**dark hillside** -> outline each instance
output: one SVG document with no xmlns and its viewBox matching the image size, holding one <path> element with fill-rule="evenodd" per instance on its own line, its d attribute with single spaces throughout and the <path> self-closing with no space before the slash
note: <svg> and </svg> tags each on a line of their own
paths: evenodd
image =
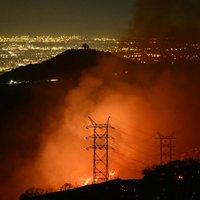
<svg viewBox="0 0 200 200">
<path fill-rule="evenodd" d="M 116 62 L 120 62 L 124 64 L 129 62 L 128 60 L 115 56 L 108 52 L 98 51 L 90 49 L 83 49 L 77 50 L 71 49 L 73 50 L 68 50 L 62 53 L 51 59 L 42 62 L 38 64 L 32 64 L 25 66 L 20 67 L 4 74 L 0 78 L 0 83 L 7 83 L 11 80 L 24 81 L 38 81 L 51 79 L 70 78 L 77 78 L 83 71 L 88 69 L 93 68 L 99 65 L 100 60 L 105 58 L 114 59 Z"/>
<path fill-rule="evenodd" d="M 146 200 L 162 199 L 163 200 L 198 200 L 200 197 L 199 186 L 200 188 L 200 176 L 199 172 L 200 168 L 200 164 L 199 160 L 188 159 L 184 160 L 178 160 L 170 162 L 164 165 L 155 166 L 151 169 L 145 171 L 145 175 L 143 179 L 135 180 L 134 179 L 124 180 L 118 179 L 98 184 L 85 186 L 64 191 L 57 192 L 45 194 L 34 193 L 40 190 L 36 190 L 31 192 L 26 192 L 21 195 L 20 200 L 44 200 L 85 199 L 104 199 L 127 200 L 131 199 Z"/>
</svg>

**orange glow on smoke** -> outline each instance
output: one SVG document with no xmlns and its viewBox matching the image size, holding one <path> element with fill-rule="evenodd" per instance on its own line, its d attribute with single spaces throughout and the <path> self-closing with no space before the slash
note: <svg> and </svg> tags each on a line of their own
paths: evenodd
<svg viewBox="0 0 200 200">
<path fill-rule="evenodd" d="M 184 121 L 182 110 L 174 114 L 174 112 L 180 104 L 182 98 L 182 94 L 177 92 L 172 83 L 168 82 L 167 76 L 163 75 L 158 86 L 147 90 L 128 85 L 124 83 L 120 83 L 116 86 L 117 90 L 111 87 L 106 88 L 102 88 L 102 79 L 87 75 L 81 81 L 78 87 L 70 91 L 66 98 L 66 104 L 69 106 L 64 109 L 65 117 L 61 126 L 46 140 L 38 161 L 39 171 L 45 183 L 57 187 L 66 182 L 81 184 L 76 182 L 79 177 L 90 177 L 92 173 L 93 151 L 85 151 L 86 147 L 92 145 L 93 140 L 85 140 L 85 137 L 93 134 L 92 130 L 84 129 L 90 122 L 87 117 L 90 116 L 98 123 L 105 123 L 108 116 L 111 116 L 110 123 L 115 129 L 110 130 L 109 134 L 115 139 L 109 139 L 109 145 L 115 149 L 109 149 L 109 166 L 117 171 L 110 173 L 110 179 L 117 173 L 119 178 L 141 178 L 141 170 L 151 165 L 159 162 L 158 140 L 156 140 L 156 133 L 158 130 L 165 133 L 170 133 L 174 131 L 178 133 Z M 83 183 L 88 185 L 89 178 Z M 175 116 L 177 120 L 174 120 Z M 171 96 L 174 98 L 169 98 Z"/>
<path fill-rule="evenodd" d="M 84 128 L 91 124 L 87 116 L 90 116 L 98 123 L 105 123 L 108 117 L 111 116 L 110 123 L 114 128 L 109 130 L 109 134 L 115 139 L 109 139 L 109 146 L 114 148 L 109 150 L 109 168 L 112 169 L 109 175 L 109 179 L 120 178 L 124 179 L 137 178 L 141 178 L 143 169 L 159 163 L 159 141 L 157 138 L 157 132 L 167 135 L 174 132 L 177 139 L 174 144 L 177 157 L 173 157 L 173 159 L 180 158 L 181 153 L 186 151 L 185 144 L 199 145 L 199 136 L 195 133 L 199 132 L 198 117 L 199 100 L 196 83 L 190 82 L 191 77 L 188 78 L 186 73 L 178 75 L 167 70 L 158 75 L 156 71 L 149 75 L 145 71 L 137 70 L 133 83 L 129 83 L 121 81 L 107 84 L 103 78 L 89 73 L 83 75 L 76 87 L 67 92 L 64 102 L 60 107 L 61 117 L 57 117 L 55 109 L 55 116 L 48 116 L 49 121 L 45 124 L 45 128 L 41 134 L 41 141 L 40 148 L 37 153 L 37 157 L 17 171 L 13 179 L 16 180 L 25 180 L 20 186 L 22 188 L 16 190 L 23 192 L 29 187 L 52 188 L 56 191 L 65 183 L 70 183 L 76 186 L 80 186 L 90 184 L 92 179 L 86 177 L 91 177 L 93 165 L 93 151 L 87 150 L 85 148 L 94 144 L 92 140 L 86 140 L 85 137 L 93 134 L 93 130 Z M 110 67 L 110 63 L 104 63 L 103 71 Z M 107 75 L 100 70 L 97 70 L 99 74 Z M 112 77 L 103 77 L 108 80 Z M 191 138 L 191 133 L 194 133 Z"/>
</svg>

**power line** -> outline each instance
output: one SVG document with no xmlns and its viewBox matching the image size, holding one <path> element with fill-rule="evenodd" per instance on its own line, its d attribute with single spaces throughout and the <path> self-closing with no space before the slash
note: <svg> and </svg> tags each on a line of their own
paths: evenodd
<svg viewBox="0 0 200 200">
<path fill-rule="evenodd" d="M 135 142 L 136 140 L 141 142 L 145 144 L 145 147 L 147 147 L 147 143 L 149 147 L 154 147 L 154 146 L 150 144 L 150 140 L 152 139 L 152 134 L 150 137 L 150 132 L 145 131 L 140 129 L 135 126 L 131 125 L 130 124 L 126 122 L 122 122 L 122 121 L 115 118 L 113 119 L 112 117 L 112 121 L 115 127 L 115 131 L 117 131 L 122 134 L 127 136 L 134 137 L 134 138 Z M 123 125 L 124 125 L 123 128 L 124 131 L 121 130 L 121 127 L 118 126 L 118 124 Z M 134 136 L 132 134 L 133 131 L 138 134 L 134 134 Z M 117 124 L 115 124 L 116 121 Z M 131 134 L 130 132 L 131 129 Z M 145 134 L 145 138 L 144 136 Z"/>
</svg>

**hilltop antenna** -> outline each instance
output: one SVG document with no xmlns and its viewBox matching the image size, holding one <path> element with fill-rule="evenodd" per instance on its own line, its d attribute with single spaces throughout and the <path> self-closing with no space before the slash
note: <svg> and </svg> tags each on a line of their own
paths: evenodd
<svg viewBox="0 0 200 200">
<path fill-rule="evenodd" d="M 91 121 L 91 125 L 85 127 L 88 128 L 86 129 L 93 128 L 93 135 L 86 137 L 86 139 L 93 139 L 93 145 L 86 148 L 87 150 L 89 149 L 93 149 L 93 184 L 103 181 L 108 181 L 109 179 L 109 166 L 108 153 L 108 149 L 110 149 L 108 142 L 109 142 L 109 138 L 113 138 L 109 136 L 109 128 L 115 128 L 110 125 L 109 126 L 110 115 L 108 118 L 105 124 L 97 124 L 92 118 L 88 116 L 89 120 Z"/>
<path fill-rule="evenodd" d="M 166 162 L 166 160 L 168 161 L 172 161 L 172 154 L 173 156 L 172 150 L 173 146 L 172 145 L 173 138 L 174 140 L 175 138 L 172 134 L 170 135 L 165 135 L 167 136 L 162 135 L 159 133 L 158 132 L 160 143 L 160 164 L 162 165 L 165 159 Z"/>
</svg>

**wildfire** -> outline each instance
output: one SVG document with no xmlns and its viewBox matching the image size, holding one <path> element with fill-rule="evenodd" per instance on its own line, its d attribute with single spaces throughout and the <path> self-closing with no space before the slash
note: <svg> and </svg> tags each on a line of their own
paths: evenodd
<svg viewBox="0 0 200 200">
<path fill-rule="evenodd" d="M 113 179 L 116 173 L 114 172 L 116 171 L 111 171 L 113 172 L 109 172 L 109 179 Z"/>
<path fill-rule="evenodd" d="M 115 171 L 111 171 L 110 173 L 109 171 L 109 180 L 113 179 L 116 174 L 116 172 Z M 88 178 L 84 181 L 83 186 L 85 186 L 91 183 L 92 179 L 91 177 L 89 178 Z M 97 181 L 97 180 L 96 179 L 96 181 Z"/>
<path fill-rule="evenodd" d="M 87 178 L 84 183 L 83 185 L 86 186 L 84 185 L 88 185 L 91 180 L 91 178 Z"/>
</svg>

